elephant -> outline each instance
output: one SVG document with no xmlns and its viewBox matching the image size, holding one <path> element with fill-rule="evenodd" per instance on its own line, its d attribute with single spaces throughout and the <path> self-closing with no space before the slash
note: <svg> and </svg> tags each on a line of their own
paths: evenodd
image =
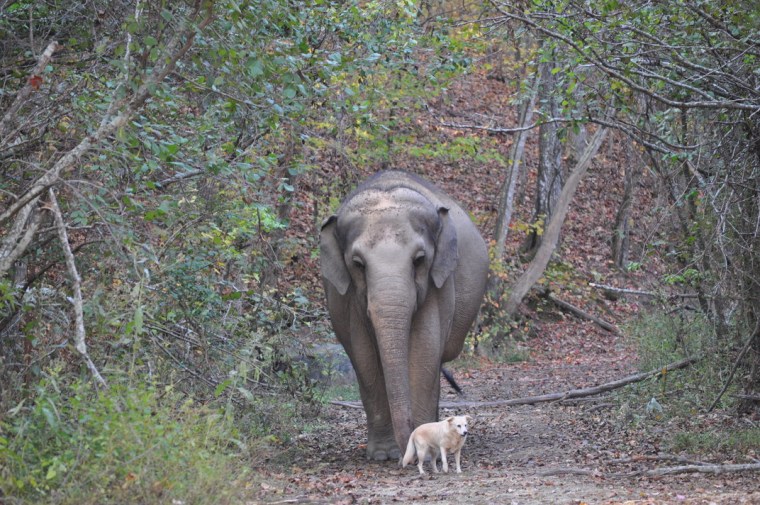
<svg viewBox="0 0 760 505">
<path fill-rule="evenodd" d="M 462 350 L 467 333 L 477 315 L 486 287 L 489 263 L 486 244 L 466 212 L 450 197 L 431 183 L 404 171 L 388 170 L 371 176 L 348 195 L 335 214 L 325 220 L 320 230 L 320 265 L 327 307 L 336 336 L 348 355 L 356 373 L 368 428 L 367 457 L 376 460 L 399 459 L 413 429 L 421 424 L 438 420 L 441 365 L 456 358 Z"/>
</svg>

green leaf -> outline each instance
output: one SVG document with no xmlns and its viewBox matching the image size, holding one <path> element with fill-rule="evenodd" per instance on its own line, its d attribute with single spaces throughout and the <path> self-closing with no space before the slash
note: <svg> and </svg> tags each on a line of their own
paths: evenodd
<svg viewBox="0 0 760 505">
<path fill-rule="evenodd" d="M 133 330 L 134 328 L 134 333 L 138 335 L 142 334 L 143 330 L 143 320 L 144 318 L 143 313 L 143 309 L 142 305 L 138 305 L 135 311 L 135 314 L 133 319 L 134 325 Z"/>
<path fill-rule="evenodd" d="M 233 380 L 231 379 L 226 379 L 226 380 L 222 382 L 215 388 L 214 393 L 215 397 L 218 397 L 232 384 Z"/>
<path fill-rule="evenodd" d="M 246 64 L 248 75 L 251 77 L 258 77 L 264 75 L 264 67 L 263 62 L 259 59 L 250 58 Z"/>
</svg>

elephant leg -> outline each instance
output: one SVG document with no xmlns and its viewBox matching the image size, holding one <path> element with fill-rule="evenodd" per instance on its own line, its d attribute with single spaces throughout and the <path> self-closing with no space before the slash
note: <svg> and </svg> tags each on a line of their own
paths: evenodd
<svg viewBox="0 0 760 505">
<path fill-rule="evenodd" d="M 377 349 L 368 333 L 366 324 L 357 324 L 351 323 L 350 350 L 349 355 L 357 375 L 362 403 L 366 414 L 368 430 L 367 458 L 380 461 L 390 459 L 397 459 L 401 456 L 401 452 L 395 440 L 391 416 L 384 378 Z"/>
<path fill-rule="evenodd" d="M 470 251 L 473 256 L 461 262 L 454 276 L 449 278 L 448 283 L 453 280 L 452 288 L 455 292 L 452 324 L 446 343 L 442 361 L 447 362 L 456 358 L 462 351 L 467 334 L 476 318 L 484 295 L 488 271 L 488 259 L 486 251 Z M 469 240 L 473 243 L 477 242 L 477 236 L 472 236 Z"/>
<path fill-rule="evenodd" d="M 440 389 L 440 376 L 441 356 L 444 344 L 440 326 L 439 310 L 436 297 L 432 295 L 415 315 L 410 336 L 409 367 L 409 376 L 412 405 L 412 413 L 415 427 L 425 423 L 437 421 Z"/>
</svg>

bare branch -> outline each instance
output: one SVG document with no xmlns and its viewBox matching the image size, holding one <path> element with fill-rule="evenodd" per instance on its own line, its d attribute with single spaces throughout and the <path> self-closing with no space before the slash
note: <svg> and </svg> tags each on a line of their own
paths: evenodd
<svg viewBox="0 0 760 505">
<path fill-rule="evenodd" d="M 104 115 L 98 128 L 93 134 L 87 136 L 75 147 L 55 163 L 53 167 L 34 182 L 31 187 L 0 215 L 0 225 L 4 223 L 14 215 L 29 202 L 39 196 L 59 179 L 60 175 L 71 167 L 86 153 L 93 147 L 115 132 L 119 128 L 126 124 L 152 93 L 154 88 L 173 70 L 180 58 L 184 56 L 190 48 L 198 31 L 203 29 L 213 20 L 213 12 L 209 10 L 206 17 L 197 26 L 191 26 L 178 32 L 168 44 L 165 58 L 158 58 L 165 64 L 156 66 L 132 97 L 114 101 L 109 108 L 110 114 Z M 199 2 L 194 16 L 198 14 L 200 6 Z M 122 109 L 118 114 L 112 115 L 116 111 Z"/>
<path fill-rule="evenodd" d="M 738 367 L 754 341 L 760 334 L 760 319 L 758 319 L 754 328 L 734 363 L 723 387 L 715 399 L 710 406 L 707 411 L 710 412 L 715 408 L 726 391 L 732 382 L 736 371 Z"/>
<path fill-rule="evenodd" d="M 551 38 L 561 41 L 566 44 L 576 52 L 605 73 L 624 83 L 630 88 L 668 106 L 683 109 L 693 108 L 727 110 L 744 110 L 757 113 L 760 107 L 757 103 L 741 98 L 734 100 L 674 100 L 655 92 L 650 89 L 639 84 L 612 65 L 609 61 L 592 50 L 588 50 L 572 39 L 554 30 L 548 29 L 526 15 L 520 15 L 505 9 L 501 3 L 492 0 L 492 4 L 503 15 L 508 19 L 518 21 Z M 684 83 L 672 82 L 680 87 L 689 88 Z"/>
<path fill-rule="evenodd" d="M 18 93 L 13 103 L 8 109 L 0 122 L 0 139 L 6 139 L 8 133 L 11 129 L 13 121 L 20 109 L 29 98 L 34 90 L 40 86 L 33 79 L 38 79 L 52 58 L 54 52 L 58 50 L 60 46 L 57 41 L 51 41 L 39 59 L 37 64 L 32 71 L 26 84 Z"/>
<path fill-rule="evenodd" d="M 2 243 L 0 243 L 0 277 L 4 277 L 11 268 L 16 260 L 22 256 L 31 243 L 38 228 L 41 221 L 41 215 L 37 210 L 38 197 L 24 207 L 20 211 L 13 224 L 2 239 Z"/>
<path fill-rule="evenodd" d="M 101 386 L 107 387 L 107 384 L 99 372 L 90 358 L 87 350 L 82 297 L 81 288 L 81 278 L 76 267 L 76 262 L 69 241 L 64 220 L 54 192 L 53 188 L 49 188 L 48 192 L 50 203 L 50 209 L 53 213 L 54 219 L 57 229 L 59 239 L 64 255 L 68 272 L 71 278 L 73 294 L 72 305 L 73 303 L 75 314 L 75 347 L 81 355 L 94 377 Z"/>
</svg>

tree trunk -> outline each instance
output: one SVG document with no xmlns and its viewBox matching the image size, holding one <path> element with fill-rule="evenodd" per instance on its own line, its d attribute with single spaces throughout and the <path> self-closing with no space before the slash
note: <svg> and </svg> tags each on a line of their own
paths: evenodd
<svg viewBox="0 0 760 505">
<path fill-rule="evenodd" d="M 523 245 L 523 251 L 529 255 L 533 255 L 541 244 L 543 232 L 547 223 L 554 214 L 558 199 L 564 183 L 562 171 L 562 146 L 558 124 L 551 120 L 559 116 L 559 105 L 555 93 L 557 78 L 552 72 L 554 66 L 552 62 L 547 62 L 540 65 L 539 101 L 543 104 L 542 112 L 546 121 L 539 126 L 539 162 L 533 221 L 534 229 L 530 231 Z"/>
<path fill-rule="evenodd" d="M 562 190 L 556 204 L 555 210 L 545 229 L 542 242 L 528 268 L 514 284 L 511 290 L 510 296 L 505 306 L 505 313 L 513 317 L 519 305 L 524 297 L 535 283 L 543 274 L 559 239 L 561 227 L 574 194 L 580 182 L 585 175 L 592 159 L 601 145 L 607 133 L 607 127 L 601 127 L 596 132 Z"/>
<path fill-rule="evenodd" d="M 633 166 L 631 152 L 633 146 L 629 143 L 625 150 L 624 165 L 624 194 L 617 213 L 612 238 L 612 259 L 618 267 L 623 268 L 628 258 L 630 228 L 630 216 L 635 194 L 635 189 L 640 179 L 642 172 L 641 166 Z"/>
<path fill-rule="evenodd" d="M 498 213 L 495 232 L 496 241 L 495 250 L 495 257 L 498 262 L 503 258 L 506 240 L 514 206 L 514 197 L 521 168 L 525 144 L 529 133 L 527 129 L 518 133 L 510 152 L 510 165 L 506 179 L 500 193 Z M 534 82 L 529 96 L 525 98 L 520 115 L 519 126 L 526 129 L 532 120 L 540 78 L 538 72 L 534 77 Z"/>
</svg>

